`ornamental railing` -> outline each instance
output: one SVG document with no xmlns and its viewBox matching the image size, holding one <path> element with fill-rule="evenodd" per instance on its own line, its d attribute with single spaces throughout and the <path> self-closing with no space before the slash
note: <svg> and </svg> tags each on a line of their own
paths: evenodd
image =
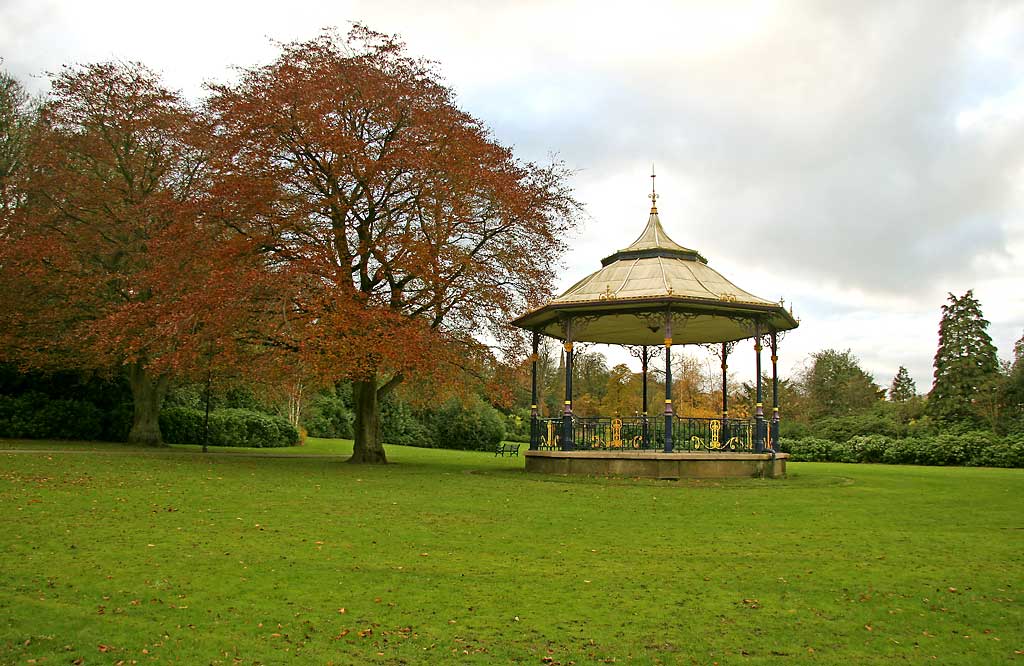
<svg viewBox="0 0 1024 666">
<path fill-rule="evenodd" d="M 572 444 L 568 447 L 564 445 L 564 417 L 538 418 L 530 447 L 539 450 L 642 450 L 663 451 L 665 447 L 665 420 L 663 416 L 638 417 L 573 417 L 572 418 Z M 697 418 L 672 416 L 672 451 L 714 451 L 755 452 L 755 436 L 756 421 L 752 419 Z M 765 449 L 770 448 L 770 435 L 765 428 Z"/>
</svg>

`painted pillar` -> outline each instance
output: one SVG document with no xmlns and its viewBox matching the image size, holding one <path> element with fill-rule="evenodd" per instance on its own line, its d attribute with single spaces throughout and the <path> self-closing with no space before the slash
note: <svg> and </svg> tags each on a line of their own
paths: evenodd
<svg viewBox="0 0 1024 666">
<path fill-rule="evenodd" d="M 777 332 L 773 330 L 771 333 L 771 346 L 773 406 L 770 427 L 770 445 L 773 450 L 778 451 L 780 420 L 778 390 L 778 372 L 777 367 L 778 357 L 777 353 L 778 345 Z"/>
<path fill-rule="evenodd" d="M 763 394 L 761 360 L 761 353 L 762 349 L 760 321 L 755 325 L 755 344 L 754 348 L 756 353 L 756 393 L 755 416 L 755 452 L 760 453 L 764 451 L 765 437 L 765 425 L 763 411 Z"/>
<path fill-rule="evenodd" d="M 642 434 L 643 448 L 647 448 L 649 444 L 648 405 L 648 366 L 649 358 L 647 345 L 643 345 L 641 350 L 642 352 L 641 358 L 642 366 Z"/>
<path fill-rule="evenodd" d="M 730 438 L 728 422 L 728 387 L 727 383 L 728 355 L 728 343 L 722 343 L 721 350 L 721 360 L 722 380 L 721 384 L 722 390 L 722 416 L 721 441 L 723 445 L 728 442 Z"/>
<path fill-rule="evenodd" d="M 572 417 L 572 388 L 573 344 L 571 336 L 571 322 L 566 325 L 566 339 L 564 344 L 565 356 L 565 393 L 563 417 L 562 442 L 562 450 L 575 450 Z"/>
<path fill-rule="evenodd" d="M 536 450 L 538 446 L 538 393 L 537 374 L 539 355 L 539 333 L 534 330 L 532 338 L 532 354 L 531 358 L 532 374 L 532 387 L 530 435 L 530 450 Z"/>
<path fill-rule="evenodd" d="M 665 410 L 664 414 L 665 422 L 665 439 L 664 452 L 671 453 L 673 449 L 672 432 L 673 418 L 672 399 L 671 350 L 672 342 L 671 313 L 666 318 L 665 357 L 665 374 L 666 378 L 665 399 Z"/>
</svg>

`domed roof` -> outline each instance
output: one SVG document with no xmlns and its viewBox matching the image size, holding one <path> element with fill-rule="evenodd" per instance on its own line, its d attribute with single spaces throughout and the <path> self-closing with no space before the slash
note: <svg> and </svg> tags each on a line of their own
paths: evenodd
<svg viewBox="0 0 1024 666">
<path fill-rule="evenodd" d="M 707 265 L 707 260 L 697 251 L 675 243 L 664 231 L 656 206 L 652 206 L 646 226 L 636 241 L 602 260 L 602 268 L 583 279 L 547 304 L 520 317 L 513 324 L 554 337 L 565 338 L 566 321 L 573 320 L 572 335 L 573 340 L 625 344 L 660 344 L 663 340 L 662 322 L 669 317 L 673 323 L 673 339 L 678 343 L 723 342 L 753 337 L 755 321 L 766 330 L 789 330 L 799 324 L 781 304 L 758 297 L 740 288 Z"/>
</svg>

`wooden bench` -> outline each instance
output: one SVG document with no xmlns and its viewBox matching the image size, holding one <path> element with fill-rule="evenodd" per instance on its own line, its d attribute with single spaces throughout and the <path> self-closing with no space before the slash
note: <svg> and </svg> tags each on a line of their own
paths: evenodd
<svg viewBox="0 0 1024 666">
<path fill-rule="evenodd" d="M 499 443 L 495 450 L 495 456 L 502 456 L 506 455 L 510 456 L 518 456 L 519 454 L 520 444 L 516 443 Z"/>
</svg>

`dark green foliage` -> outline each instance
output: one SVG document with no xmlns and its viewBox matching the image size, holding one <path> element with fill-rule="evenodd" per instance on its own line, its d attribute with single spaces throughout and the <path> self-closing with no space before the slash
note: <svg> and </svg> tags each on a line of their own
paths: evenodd
<svg viewBox="0 0 1024 666">
<path fill-rule="evenodd" d="M 110 379 L 95 375 L 70 371 L 47 373 L 32 372 L 22 373 L 9 364 L 0 364 L 0 397 L 5 415 L 0 421 L 0 437 L 51 438 L 87 440 L 126 441 L 132 418 L 132 402 L 130 390 L 122 377 Z"/>
<path fill-rule="evenodd" d="M 1003 407 L 1002 422 L 1004 428 L 1007 432 L 1024 434 L 1024 335 L 1014 344 L 1014 360 L 1002 386 L 1000 399 Z"/>
<path fill-rule="evenodd" d="M 423 416 L 416 414 L 412 408 L 406 403 L 390 397 L 382 401 L 381 414 L 381 436 L 383 441 L 388 444 L 408 446 L 433 447 L 433 440 L 432 433 Z"/>
<path fill-rule="evenodd" d="M 34 439 L 96 440 L 104 436 L 104 416 L 94 404 L 85 401 L 65 399 L 52 400 L 42 393 L 26 393 L 18 396 L 0 396 L 0 437 Z"/>
<path fill-rule="evenodd" d="M 530 439 L 530 429 L 531 417 L 529 409 L 518 409 L 511 413 L 503 415 L 504 421 L 505 433 L 504 440 L 514 442 L 529 443 Z"/>
<path fill-rule="evenodd" d="M 812 419 L 816 419 L 828 416 L 847 416 L 872 406 L 884 396 L 884 391 L 875 384 L 872 376 L 860 368 L 858 359 L 848 350 L 841 352 L 830 349 L 812 354 L 813 363 L 805 373 L 802 382 L 807 395 L 806 416 Z"/>
<path fill-rule="evenodd" d="M 824 417 L 814 422 L 810 428 L 815 437 L 826 439 L 836 442 L 844 442 L 856 436 L 879 435 L 894 437 L 898 434 L 896 422 L 887 415 L 874 411 L 870 411 L 854 415 L 838 417 Z"/>
<path fill-rule="evenodd" d="M 285 418 L 239 408 L 226 408 L 211 411 L 209 421 L 209 445 L 214 446 L 263 448 L 292 446 L 298 442 L 299 433 Z M 203 444 L 205 412 L 185 407 L 171 407 L 161 411 L 160 422 L 161 431 L 166 442 L 177 444 Z"/>
<path fill-rule="evenodd" d="M 333 392 L 319 394 L 311 400 L 305 411 L 302 423 L 311 437 L 352 439 L 353 435 L 353 429 L 354 415 L 345 399 Z"/>
<path fill-rule="evenodd" d="M 437 409 L 415 410 L 407 404 L 397 399 L 387 399 L 382 406 L 382 438 L 387 444 L 434 448 L 469 450 L 493 450 L 505 436 L 505 417 L 495 409 L 478 398 L 473 398 L 467 405 L 457 400 L 450 400 Z M 527 421 L 527 438 L 529 425 Z"/>
<path fill-rule="evenodd" d="M 880 435 L 856 436 L 842 443 L 819 438 L 783 439 L 781 449 L 791 454 L 793 461 L 902 464 L 944 466 L 958 465 L 1008 467 L 1024 467 L 1024 437 L 1001 438 L 987 431 L 968 431 L 957 434 L 945 433 L 929 437 L 896 439 Z"/>
<path fill-rule="evenodd" d="M 928 403 L 928 413 L 937 420 L 944 423 L 959 422 L 981 423 L 984 415 L 979 413 L 974 404 L 980 390 L 991 385 L 999 377 L 999 366 L 995 347 L 987 331 L 989 322 L 982 316 L 980 304 L 973 296 L 973 291 L 969 290 L 959 299 L 950 292 L 948 304 L 942 306 L 942 316 L 939 329 L 939 344 L 934 360 L 934 380 Z"/>
<path fill-rule="evenodd" d="M 917 395 L 915 381 L 910 377 L 906 368 L 901 365 L 889 389 L 889 399 L 894 402 L 906 402 L 912 399 Z"/>
<path fill-rule="evenodd" d="M 476 400 L 465 406 L 454 400 L 448 402 L 439 410 L 430 415 L 430 428 L 433 447 L 438 448 L 470 450 L 492 450 L 501 442 L 505 435 L 505 428 L 502 415 L 488 404 Z"/>
</svg>

